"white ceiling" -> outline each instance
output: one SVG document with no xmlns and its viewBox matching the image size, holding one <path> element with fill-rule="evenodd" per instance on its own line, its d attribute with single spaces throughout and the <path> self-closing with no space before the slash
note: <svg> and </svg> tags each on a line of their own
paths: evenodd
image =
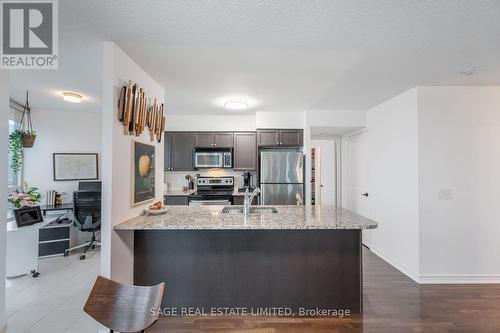
<svg viewBox="0 0 500 333">
<path fill-rule="evenodd" d="M 167 112 L 179 114 L 225 114 L 229 112 L 214 104 L 217 98 L 240 94 L 254 97 L 258 103 L 251 111 L 283 111 L 343 109 L 354 110 L 367 109 L 416 85 L 496 85 L 500 84 L 500 1 L 439 0 L 412 1 L 250 0 L 203 1 L 185 0 L 154 1 L 94 0 L 60 0 L 60 69 L 56 71 L 18 71 L 12 73 L 12 96 L 22 100 L 23 92 L 27 87 L 33 92 L 32 105 L 36 107 L 100 111 L 101 71 L 101 57 L 100 40 L 113 40 L 140 65 L 166 88 Z M 76 106 L 65 103 L 54 93 L 61 90 L 76 90 L 88 97 L 86 102 Z M 480 72 L 473 76 L 459 75 L 460 70 L 472 66 L 480 67 Z"/>
</svg>

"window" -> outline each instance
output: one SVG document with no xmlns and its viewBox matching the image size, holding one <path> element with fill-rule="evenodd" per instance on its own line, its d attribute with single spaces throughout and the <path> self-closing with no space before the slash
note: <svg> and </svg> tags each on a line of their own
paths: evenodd
<svg viewBox="0 0 500 333">
<path fill-rule="evenodd" d="M 10 167 L 12 157 L 10 153 L 9 151 L 8 166 L 8 192 L 10 193 L 14 191 L 21 186 L 21 179 L 22 167 L 20 171 L 21 172 L 13 172 L 13 171 Z M 9 134 L 11 134 L 19 125 L 20 124 L 12 120 L 9 120 Z M 9 203 L 9 208 L 7 214 L 8 219 L 12 218 L 13 217 L 11 205 Z"/>
</svg>

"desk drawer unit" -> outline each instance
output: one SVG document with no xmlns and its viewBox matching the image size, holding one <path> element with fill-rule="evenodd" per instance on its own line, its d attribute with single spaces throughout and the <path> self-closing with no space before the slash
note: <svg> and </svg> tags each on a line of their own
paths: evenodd
<svg viewBox="0 0 500 333">
<path fill-rule="evenodd" d="M 58 255 L 63 255 L 66 249 L 70 248 L 70 224 L 57 224 L 53 225 L 49 225 L 39 230 L 39 257 L 46 257 Z"/>
</svg>

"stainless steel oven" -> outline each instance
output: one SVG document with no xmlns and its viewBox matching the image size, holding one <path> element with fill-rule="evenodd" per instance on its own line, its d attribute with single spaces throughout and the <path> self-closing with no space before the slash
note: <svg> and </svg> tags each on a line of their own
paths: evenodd
<svg viewBox="0 0 500 333">
<path fill-rule="evenodd" d="M 194 168 L 232 168 L 232 153 L 231 149 L 224 150 L 202 149 L 195 149 L 194 154 Z"/>
<path fill-rule="evenodd" d="M 232 196 L 234 189 L 234 177 L 197 177 L 197 191 L 189 196 L 189 205 L 197 206 L 206 205 L 217 205 L 226 206 L 232 204 Z"/>
</svg>

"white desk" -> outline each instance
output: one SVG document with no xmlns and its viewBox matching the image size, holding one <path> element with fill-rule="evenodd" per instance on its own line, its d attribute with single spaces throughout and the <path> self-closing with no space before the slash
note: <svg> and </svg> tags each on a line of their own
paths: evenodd
<svg viewBox="0 0 500 333">
<path fill-rule="evenodd" d="M 8 278 L 21 276 L 38 271 L 39 229 L 55 221 L 65 214 L 57 213 L 44 216 L 44 221 L 35 225 L 18 228 L 15 221 L 7 223 L 7 261 L 6 274 Z"/>
</svg>

